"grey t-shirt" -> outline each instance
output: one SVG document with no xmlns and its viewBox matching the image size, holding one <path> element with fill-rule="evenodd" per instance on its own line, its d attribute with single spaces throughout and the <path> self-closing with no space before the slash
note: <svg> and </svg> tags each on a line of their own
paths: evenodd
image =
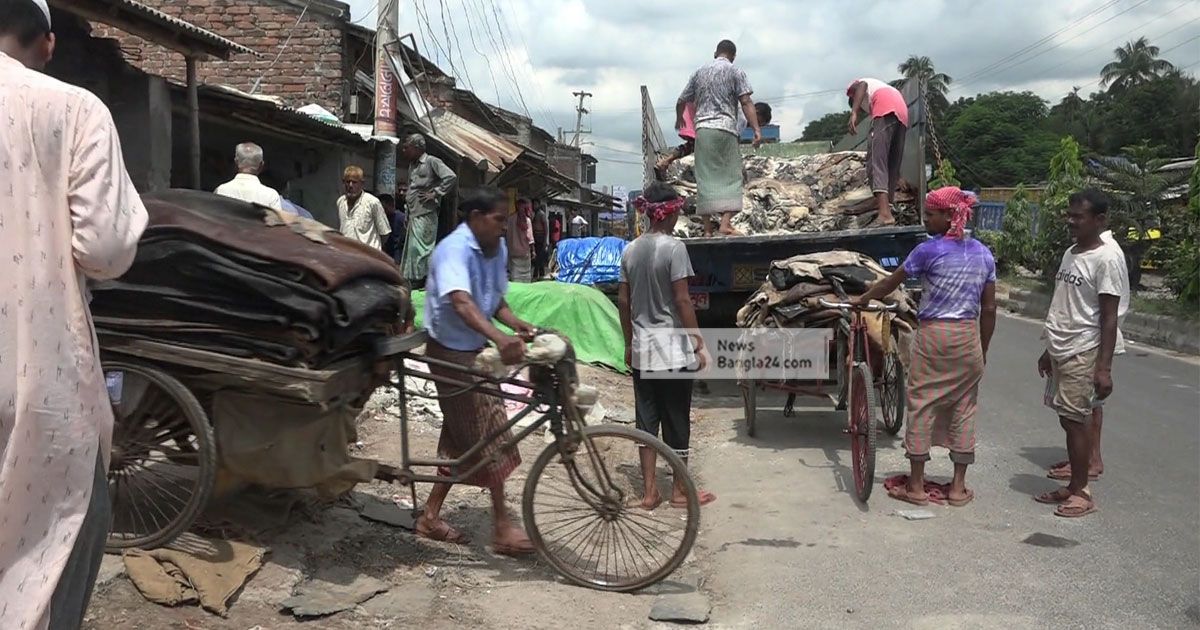
<svg viewBox="0 0 1200 630">
<path fill-rule="evenodd" d="M 633 331 L 632 365 L 634 369 L 655 371 L 677 369 L 692 366 L 695 362 L 694 350 L 674 305 L 672 283 L 695 275 L 686 248 L 682 241 L 670 235 L 648 231 L 628 245 L 623 254 L 619 281 L 629 285 Z"/>
<path fill-rule="evenodd" d="M 694 102 L 696 108 L 694 122 L 695 129 L 706 128 L 722 130 L 734 134 L 739 133 L 737 116 L 741 97 L 753 94 L 753 89 L 744 71 L 736 67 L 727 59 L 719 57 L 695 71 L 678 100 L 685 102 Z"/>
</svg>

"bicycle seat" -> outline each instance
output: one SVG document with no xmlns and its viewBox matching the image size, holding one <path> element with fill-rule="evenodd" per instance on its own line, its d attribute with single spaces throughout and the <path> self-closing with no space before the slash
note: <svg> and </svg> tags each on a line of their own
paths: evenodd
<svg viewBox="0 0 1200 630">
<path fill-rule="evenodd" d="M 390 336 L 377 340 L 373 347 L 375 359 L 385 359 L 414 350 L 424 345 L 428 340 L 428 331 L 421 329 L 407 334 Z"/>
</svg>

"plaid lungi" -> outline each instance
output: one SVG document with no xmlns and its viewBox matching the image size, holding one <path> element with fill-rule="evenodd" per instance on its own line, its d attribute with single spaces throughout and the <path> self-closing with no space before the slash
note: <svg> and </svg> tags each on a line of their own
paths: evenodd
<svg viewBox="0 0 1200 630">
<path fill-rule="evenodd" d="M 694 157 L 694 171 L 697 184 L 697 214 L 710 215 L 726 212 L 737 212 L 743 209 L 743 179 L 742 160 L 737 135 L 722 130 L 703 128 L 698 129 Z"/>
<path fill-rule="evenodd" d="M 460 457 L 479 442 L 504 426 L 509 421 L 503 400 L 486 392 L 497 392 L 496 386 L 487 385 L 468 393 L 440 399 L 439 404 L 443 417 L 438 452 L 440 458 L 451 459 Z M 522 462 L 516 447 L 501 452 L 503 443 L 512 438 L 512 431 L 505 431 L 500 437 L 494 440 L 460 467 L 459 471 L 464 472 L 481 460 L 498 457 L 461 483 L 483 487 L 492 487 L 503 482 Z M 461 365 L 468 368 L 473 366 L 478 352 L 472 351 L 466 352 L 449 349 L 432 340 L 427 341 L 425 353 L 427 357 Z M 480 379 L 444 367 L 429 365 L 432 374 L 461 381 L 476 382 Z M 458 385 L 435 383 L 440 398 L 463 388 Z M 442 468 L 438 474 L 448 475 L 453 471 Z"/>
<path fill-rule="evenodd" d="M 977 320 L 923 320 L 915 332 L 907 384 L 907 398 L 910 415 L 904 442 L 909 459 L 928 460 L 932 446 L 945 447 L 951 451 L 951 461 L 964 464 L 973 463 L 975 447 L 975 416 L 977 409 L 978 386 L 984 372 L 984 365 Z"/>
</svg>

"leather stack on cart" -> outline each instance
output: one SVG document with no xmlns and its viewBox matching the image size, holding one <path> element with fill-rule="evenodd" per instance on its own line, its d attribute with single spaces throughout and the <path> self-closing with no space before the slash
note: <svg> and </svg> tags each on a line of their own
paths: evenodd
<svg viewBox="0 0 1200 630">
<path fill-rule="evenodd" d="M 319 368 L 368 349 L 375 338 L 396 330 L 409 310 L 409 294 L 393 262 L 382 253 L 343 237 L 320 223 L 244 202 L 198 191 L 175 190 L 143 196 L 150 218 L 131 269 L 121 279 L 92 286 L 92 309 L 101 343 L 146 340 L 291 366 Z"/>
<path fill-rule="evenodd" d="M 842 250 L 835 250 L 797 256 L 773 262 L 767 278 L 759 290 L 753 294 L 737 314 L 737 325 L 742 328 L 765 327 L 788 328 L 832 328 L 843 315 L 842 310 L 825 308 L 819 301 L 843 302 L 848 298 L 863 294 L 872 284 L 890 275 L 876 261 L 860 253 Z M 888 302 L 900 304 L 900 309 L 891 317 L 903 357 L 916 324 L 916 305 L 902 286 L 884 299 Z M 868 333 L 875 345 L 881 344 L 882 313 L 866 313 Z"/>
</svg>

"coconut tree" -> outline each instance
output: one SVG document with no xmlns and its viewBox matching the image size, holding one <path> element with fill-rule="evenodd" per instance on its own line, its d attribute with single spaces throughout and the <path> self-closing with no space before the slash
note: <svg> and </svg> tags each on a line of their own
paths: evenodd
<svg viewBox="0 0 1200 630">
<path fill-rule="evenodd" d="M 1114 49 L 1115 60 L 1105 65 L 1101 71 L 1101 86 L 1107 87 L 1110 92 L 1120 91 L 1133 86 L 1145 83 L 1155 78 L 1165 75 L 1175 69 L 1171 63 L 1158 57 L 1160 50 L 1158 46 L 1152 46 L 1144 36 L 1132 42 L 1128 42 L 1122 46 Z"/>
<path fill-rule="evenodd" d="M 946 96 L 952 78 L 945 73 L 937 72 L 931 59 L 927 56 L 910 55 L 903 63 L 899 64 L 898 69 L 905 79 L 919 79 L 924 85 L 928 96 L 931 109 L 937 114 L 944 112 L 949 103 Z"/>
</svg>

